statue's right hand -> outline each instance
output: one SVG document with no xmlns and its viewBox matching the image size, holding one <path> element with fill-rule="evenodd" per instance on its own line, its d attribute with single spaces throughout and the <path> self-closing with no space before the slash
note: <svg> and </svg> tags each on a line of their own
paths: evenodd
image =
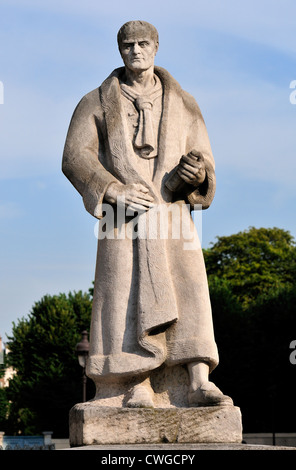
<svg viewBox="0 0 296 470">
<path fill-rule="evenodd" d="M 106 201 L 112 204 L 116 204 L 116 203 L 120 205 L 124 204 L 125 207 L 130 209 L 134 211 L 146 211 L 153 207 L 154 203 L 154 198 L 147 187 L 140 183 L 135 183 L 126 185 L 121 183 L 117 183 L 113 182 L 108 188 L 105 194 Z"/>
</svg>

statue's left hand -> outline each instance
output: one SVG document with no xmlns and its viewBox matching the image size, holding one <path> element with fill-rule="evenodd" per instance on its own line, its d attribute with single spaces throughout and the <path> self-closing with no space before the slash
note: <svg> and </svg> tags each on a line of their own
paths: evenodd
<svg viewBox="0 0 296 470">
<path fill-rule="evenodd" d="M 182 157 L 179 163 L 179 167 L 177 171 L 180 177 L 187 183 L 192 185 L 196 187 L 203 183 L 206 177 L 206 172 L 204 160 L 199 159 L 189 154 Z"/>
</svg>

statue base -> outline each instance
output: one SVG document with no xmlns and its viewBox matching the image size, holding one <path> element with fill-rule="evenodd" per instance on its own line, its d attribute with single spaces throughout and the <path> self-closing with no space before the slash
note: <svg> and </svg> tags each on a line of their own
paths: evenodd
<svg viewBox="0 0 296 470">
<path fill-rule="evenodd" d="M 242 443 L 242 423 L 240 409 L 235 406 L 223 406 L 188 408 L 128 408 L 103 406 L 95 400 L 84 403 L 76 404 L 70 411 L 70 446 L 75 447 L 105 444 L 146 444 L 169 443 Z"/>
</svg>

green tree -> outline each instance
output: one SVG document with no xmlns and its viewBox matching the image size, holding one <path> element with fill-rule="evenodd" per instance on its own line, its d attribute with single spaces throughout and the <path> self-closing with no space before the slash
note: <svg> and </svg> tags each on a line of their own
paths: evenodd
<svg viewBox="0 0 296 470">
<path fill-rule="evenodd" d="M 9 411 L 9 403 L 7 397 L 6 388 L 0 388 L 0 430 L 3 431 L 7 418 Z"/>
<path fill-rule="evenodd" d="M 246 424 L 263 432 L 273 429 L 278 432 L 294 432 L 296 411 L 295 401 L 296 377 L 296 368 L 290 361 L 290 351 L 289 347 L 292 340 L 296 339 L 296 317 L 295 313 L 296 297 L 296 286 L 284 286 L 275 291 L 271 289 L 268 295 L 262 295 L 248 310 L 248 321 L 250 326 L 247 331 L 248 347 L 245 363 L 251 364 L 249 376 L 250 380 L 246 390 L 247 394 L 243 399 L 243 407 L 248 407 L 245 419 Z"/>
<path fill-rule="evenodd" d="M 275 291 L 283 287 L 293 286 L 296 274 L 296 250 L 295 241 L 289 232 L 278 228 L 257 228 L 252 227 L 248 230 L 229 236 L 217 237 L 218 241 L 208 249 L 204 250 L 205 261 L 210 285 L 215 277 L 228 281 L 232 288 L 233 293 L 241 303 L 244 308 L 257 300 L 258 296 L 269 295 L 271 289 Z"/>
<path fill-rule="evenodd" d="M 289 346 L 292 340 L 296 339 L 296 322 L 295 307 L 296 303 L 295 270 L 295 242 L 290 233 L 280 229 L 251 229 L 228 237 L 218 237 L 218 242 L 205 252 L 205 259 L 208 275 L 216 340 L 219 349 L 220 361 L 219 367 L 214 370 L 212 379 L 222 390 L 233 398 L 236 405 L 240 407 L 242 412 L 244 432 L 293 432 L 295 425 L 293 417 L 296 412 L 293 396 L 296 388 L 296 367 L 289 361 L 290 353 Z"/>
<path fill-rule="evenodd" d="M 80 292 L 51 296 L 46 296 L 34 305 L 27 319 L 21 319 L 17 324 L 13 324 L 12 336 L 8 338 L 8 347 L 10 351 L 8 358 L 9 363 L 17 372 L 11 381 L 6 393 L 11 403 L 9 417 L 6 427 L 6 433 L 14 434 L 20 432 L 27 434 L 38 434 L 45 430 L 52 430 L 56 437 L 68 436 L 68 414 L 71 407 L 76 403 L 82 400 L 82 387 L 81 380 L 82 370 L 78 363 L 75 351 L 75 346 L 81 337 L 81 333 L 84 329 L 89 330 L 92 300 L 90 295 Z M 91 381 L 88 381 L 89 394 L 94 393 Z"/>
</svg>

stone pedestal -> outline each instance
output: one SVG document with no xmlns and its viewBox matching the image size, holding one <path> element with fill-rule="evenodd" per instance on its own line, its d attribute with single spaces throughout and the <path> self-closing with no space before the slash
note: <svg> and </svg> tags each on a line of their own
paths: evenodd
<svg viewBox="0 0 296 470">
<path fill-rule="evenodd" d="M 242 439 L 242 426 L 240 408 L 233 406 L 186 408 L 139 408 L 103 407 L 96 400 L 75 405 L 70 412 L 70 447 L 104 444 L 127 444 L 188 443 L 240 443 Z"/>
</svg>

